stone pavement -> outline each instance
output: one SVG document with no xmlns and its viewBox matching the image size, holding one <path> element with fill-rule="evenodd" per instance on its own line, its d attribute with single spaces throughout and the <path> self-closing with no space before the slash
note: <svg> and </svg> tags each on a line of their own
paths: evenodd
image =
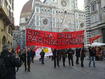
<svg viewBox="0 0 105 79">
<path fill-rule="evenodd" d="M 66 67 L 63 67 L 62 65 L 62 61 L 60 64 L 60 68 L 58 68 L 54 69 L 53 65 L 53 61 L 49 60 L 51 59 L 46 58 L 45 63 L 43 66 L 38 60 L 35 60 L 35 61 L 34 65 L 32 62 L 31 67 L 32 65 L 31 70 L 31 72 L 26 72 L 24 71 L 24 67 L 22 66 L 17 74 L 17 79 L 105 79 L 105 61 L 97 61 L 96 64 L 96 68 L 91 67 L 90 69 L 88 66 L 88 61 L 86 58 L 85 63 L 85 67 L 83 68 L 80 67 L 80 65 L 74 65 L 73 67 L 68 65 L 68 62 L 66 62 Z"/>
</svg>

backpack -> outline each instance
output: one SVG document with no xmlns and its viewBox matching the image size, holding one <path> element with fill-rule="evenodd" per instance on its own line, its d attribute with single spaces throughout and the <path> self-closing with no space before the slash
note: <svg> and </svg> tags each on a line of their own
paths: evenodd
<svg viewBox="0 0 105 79">
<path fill-rule="evenodd" d="M 7 69 L 5 61 L 5 58 L 4 58 L 0 56 L 0 79 L 5 79 L 5 77 L 6 77 L 8 72 Z"/>
</svg>

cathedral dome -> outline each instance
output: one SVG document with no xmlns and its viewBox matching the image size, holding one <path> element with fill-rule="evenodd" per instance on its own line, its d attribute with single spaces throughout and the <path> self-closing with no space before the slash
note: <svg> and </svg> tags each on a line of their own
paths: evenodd
<svg viewBox="0 0 105 79">
<path fill-rule="evenodd" d="M 21 13 L 21 18 L 23 14 L 26 14 L 32 12 L 32 1 L 34 0 L 29 0 L 23 7 Z"/>
<path fill-rule="evenodd" d="M 20 25 L 27 24 L 28 21 L 32 13 L 32 4 L 33 0 L 29 0 L 23 7 L 21 12 L 20 19 Z"/>
</svg>

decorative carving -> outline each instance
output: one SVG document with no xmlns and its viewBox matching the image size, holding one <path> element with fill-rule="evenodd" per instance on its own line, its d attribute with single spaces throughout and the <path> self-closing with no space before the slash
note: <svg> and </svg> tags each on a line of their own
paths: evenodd
<svg viewBox="0 0 105 79">
<path fill-rule="evenodd" d="M 46 25 L 48 24 L 48 19 L 43 19 L 43 24 Z"/>
<path fill-rule="evenodd" d="M 65 7 L 67 6 L 67 2 L 64 0 L 62 0 L 61 3 L 62 6 Z"/>
</svg>

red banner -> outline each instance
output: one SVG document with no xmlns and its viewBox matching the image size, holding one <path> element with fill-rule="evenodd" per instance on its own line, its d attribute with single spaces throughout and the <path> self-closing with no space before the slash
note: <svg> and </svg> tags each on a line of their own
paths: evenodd
<svg viewBox="0 0 105 79">
<path fill-rule="evenodd" d="M 26 45 L 29 46 L 33 46 L 34 45 L 47 47 L 59 49 L 71 48 L 75 48 L 82 47 L 84 43 L 84 31 L 80 31 L 70 32 L 53 32 L 43 31 L 28 29 L 26 29 Z"/>
<path fill-rule="evenodd" d="M 96 35 L 96 36 L 89 38 L 90 45 L 92 42 L 93 44 L 93 42 L 101 37 L 101 35 Z"/>
</svg>

